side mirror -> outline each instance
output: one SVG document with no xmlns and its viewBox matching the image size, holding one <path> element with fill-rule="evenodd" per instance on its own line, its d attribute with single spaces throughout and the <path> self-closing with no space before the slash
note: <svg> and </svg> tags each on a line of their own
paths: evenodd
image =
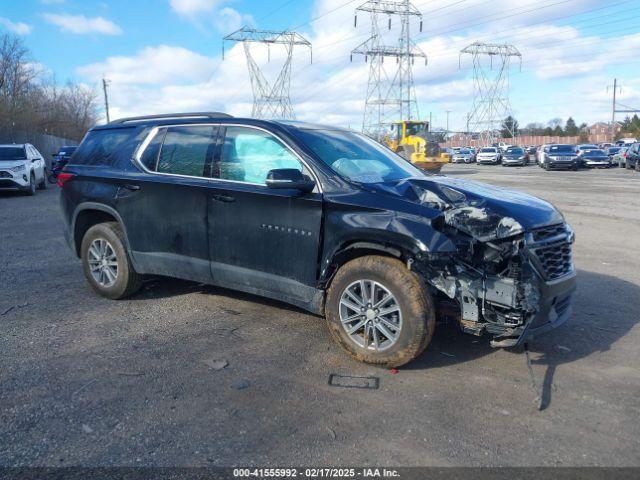
<svg viewBox="0 0 640 480">
<path fill-rule="evenodd" d="M 312 192 L 316 183 L 297 169 L 291 169 L 285 168 L 283 169 L 272 169 L 267 173 L 266 184 L 269 188 L 280 189 L 294 189 L 306 193 Z"/>
</svg>

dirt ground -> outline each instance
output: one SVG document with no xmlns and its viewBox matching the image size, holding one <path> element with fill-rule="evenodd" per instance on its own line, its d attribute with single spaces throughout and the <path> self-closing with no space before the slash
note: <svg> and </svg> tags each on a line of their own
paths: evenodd
<svg viewBox="0 0 640 480">
<path fill-rule="evenodd" d="M 0 193 L 0 466 L 113 466 L 380 465 L 640 466 L 640 216 L 640 174 L 619 169 L 572 172 L 546 172 L 536 167 L 506 168 L 498 166 L 448 165 L 443 173 L 515 188 L 540 196 L 558 206 L 576 231 L 575 263 L 579 273 L 572 320 L 532 344 L 533 372 L 543 388 L 543 411 L 537 411 L 523 354 L 492 349 L 487 342 L 440 324 L 425 354 L 396 373 L 354 362 L 331 341 L 322 320 L 286 305 L 220 289 L 169 279 L 151 281 L 140 294 L 126 301 L 110 301 L 99 297 L 86 286 L 80 264 L 62 240 L 56 186 L 31 197 Z M 379 377 L 379 389 L 335 388 L 327 384 L 330 373 Z M 218 359 L 229 364 L 220 370 Z"/>
</svg>

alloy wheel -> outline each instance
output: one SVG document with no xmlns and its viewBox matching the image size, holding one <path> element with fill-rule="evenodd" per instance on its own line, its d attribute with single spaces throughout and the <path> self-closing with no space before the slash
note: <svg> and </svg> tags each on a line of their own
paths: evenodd
<svg viewBox="0 0 640 480">
<path fill-rule="evenodd" d="M 402 327 L 402 314 L 400 306 L 395 296 L 381 283 L 370 280 L 359 280 L 350 284 L 343 292 L 340 299 L 339 313 L 342 326 L 352 341 L 361 347 L 369 350 L 380 351 L 388 349 L 398 341 Z"/>
<path fill-rule="evenodd" d="M 101 238 L 97 238 L 90 245 L 88 251 L 88 261 L 92 277 L 99 284 L 104 287 L 110 287 L 114 285 L 117 279 L 118 273 L 118 265 L 115 251 L 111 244 L 105 239 Z"/>
</svg>

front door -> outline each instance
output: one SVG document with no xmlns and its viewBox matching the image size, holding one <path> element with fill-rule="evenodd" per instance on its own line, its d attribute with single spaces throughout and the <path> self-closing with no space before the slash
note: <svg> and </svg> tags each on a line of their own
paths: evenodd
<svg viewBox="0 0 640 480">
<path fill-rule="evenodd" d="M 302 194 L 296 190 L 271 189 L 265 185 L 268 170 L 282 168 L 296 168 L 306 174 L 310 173 L 289 147 L 271 134 L 261 129 L 242 126 L 227 126 L 221 134 L 221 147 L 213 167 L 213 177 L 209 202 L 209 242 L 212 276 L 216 284 L 284 300 L 301 305 L 311 302 L 315 293 L 322 210 L 322 197 L 318 191 Z"/>
</svg>

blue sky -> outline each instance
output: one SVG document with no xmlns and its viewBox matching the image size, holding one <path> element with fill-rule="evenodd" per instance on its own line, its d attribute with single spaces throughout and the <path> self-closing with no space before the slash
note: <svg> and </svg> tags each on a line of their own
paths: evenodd
<svg viewBox="0 0 640 480">
<path fill-rule="evenodd" d="M 0 0 L 0 32 L 11 31 L 20 35 L 32 52 L 33 60 L 61 83 L 71 79 L 97 90 L 102 76 L 111 79 L 112 116 L 177 111 L 221 109 L 237 115 L 249 115 L 252 96 L 244 55 L 240 45 L 232 48 L 223 63 L 220 57 L 221 37 L 244 23 L 267 29 L 297 28 L 314 46 L 314 64 L 310 66 L 307 52 L 296 52 L 291 93 L 298 118 L 358 127 L 361 121 L 368 71 L 361 57 L 350 62 L 349 51 L 368 36 L 368 18 L 361 14 L 356 29 L 353 25 L 354 9 L 365 0 L 102 0 Z M 469 61 L 458 64 L 458 50 L 476 40 L 513 43 L 523 54 L 522 71 L 512 67 L 510 97 L 514 113 L 522 125 L 573 115 L 579 123 L 610 119 L 610 95 L 606 88 L 616 76 L 623 88 L 619 98 L 625 105 L 640 106 L 640 0 L 430 0 L 413 0 L 424 15 L 424 28 L 417 41 L 430 58 L 429 66 L 414 66 L 421 117 L 428 118 L 430 111 L 437 127 L 445 125 L 446 111 L 450 110 L 450 129 L 462 129 L 474 95 Z M 265 49 L 257 48 L 251 51 L 268 76 L 276 73 L 281 52 L 274 50 L 268 63 Z"/>
</svg>

